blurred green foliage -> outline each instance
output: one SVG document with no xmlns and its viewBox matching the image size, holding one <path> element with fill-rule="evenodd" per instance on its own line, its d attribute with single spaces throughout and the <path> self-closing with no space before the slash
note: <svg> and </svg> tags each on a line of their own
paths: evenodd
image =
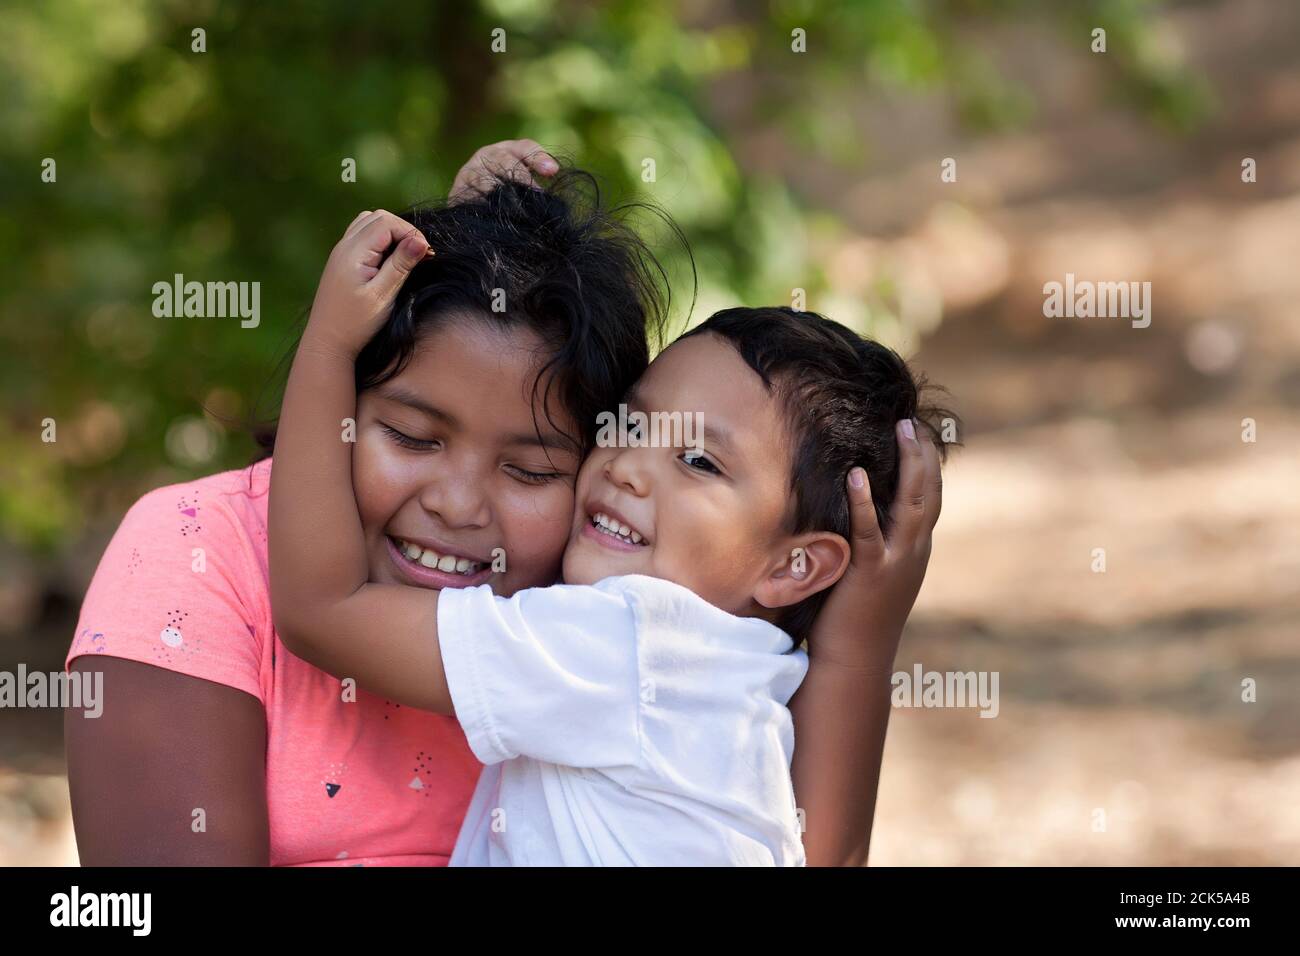
<svg viewBox="0 0 1300 956">
<path fill-rule="evenodd" d="M 234 3 L 211 0 L 47 0 L 0 9 L 0 177 L 4 214 L 0 222 L 0 532 L 28 550 L 76 537 L 91 516 L 116 514 L 146 488 L 248 462 L 254 445 L 237 423 L 275 410 L 274 371 L 291 344 L 329 248 L 360 208 L 394 208 L 444 193 L 459 165 L 479 146 L 502 138 L 532 137 L 601 176 L 614 198 L 653 198 L 671 213 L 690 238 L 700 273 L 699 314 L 726 303 L 788 300 L 795 285 L 815 295 L 826 279 L 808 256 L 808 236 L 836 228 L 832 212 L 809 210 L 781 183 L 746 173 L 709 117 L 708 94 L 716 82 L 741 75 L 759 91 L 761 117 L 792 146 L 848 169 L 862 166 L 867 146 L 842 115 L 845 100 L 877 86 L 942 93 L 973 131 L 1025 122 L 1033 113 L 1033 93 L 1006 83 L 992 56 L 963 41 L 963 29 L 982 20 L 1046 19 L 1067 30 L 1105 22 L 1118 62 L 1117 89 L 1140 108 L 1177 129 L 1195 122 L 1206 104 L 1202 93 L 1152 48 L 1143 26 L 1149 4 L 1131 0 L 1044 4 L 1023 0 L 777 0 L 764 4 L 621 0 L 593 3 L 523 0 L 440 3 Z M 151 314 L 152 285 L 179 273 L 190 279 L 261 282 L 261 325 L 243 330 L 236 319 L 158 319 Z M 792 30 L 806 30 L 808 55 L 791 55 Z M 357 183 L 341 181 L 345 157 L 357 159 Z M 194 28 L 206 30 L 206 53 L 191 50 Z M 661 246 L 683 283 L 680 250 Z M 57 182 L 40 179 L 45 158 L 57 162 Z M 641 181 L 646 157 L 656 160 L 657 182 Z M 45 419 L 54 419 L 58 441 L 40 441 Z M 495 28 L 506 30 L 506 52 L 490 49 Z"/>
</svg>

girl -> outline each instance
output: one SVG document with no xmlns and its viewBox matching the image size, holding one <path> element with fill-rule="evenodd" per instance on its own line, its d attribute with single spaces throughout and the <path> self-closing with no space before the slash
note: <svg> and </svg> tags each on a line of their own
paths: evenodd
<svg viewBox="0 0 1300 956">
<path fill-rule="evenodd" d="M 70 669 L 102 671 L 106 704 L 100 720 L 69 711 L 66 724 L 69 776 L 79 849 L 84 864 L 392 865 L 445 864 L 480 769 L 455 721 L 355 692 L 285 651 L 272 629 L 267 586 L 266 493 L 272 462 L 151 492 L 131 509 L 107 550 L 89 590 L 68 659 Z M 534 144 L 523 140 L 477 155 L 457 181 L 463 203 L 422 214 L 415 223 L 438 246 L 438 259 L 402 289 L 390 319 L 359 360 L 354 480 L 372 580 L 438 588 L 488 581 L 502 595 L 555 580 L 573 506 L 573 479 L 598 410 L 613 407 L 649 361 L 645 330 L 659 327 L 665 306 L 653 260 L 634 235 L 596 205 L 585 205 L 566 176 L 544 192 L 509 182 L 489 190 L 481 169 L 523 161 L 535 173 L 556 170 Z M 809 863 L 864 862 L 888 705 L 888 677 L 901 628 L 923 577 L 938 500 L 937 457 L 905 444 L 894 531 L 886 545 L 868 506 L 855 515 L 854 563 L 813 631 L 810 673 L 791 708 L 796 723 L 795 789 L 807 817 L 805 844 Z M 505 342 L 467 307 L 501 288 L 510 303 L 529 303 Z M 438 551 L 436 566 L 413 570 L 389 549 L 401 535 Z M 510 557 L 504 568 L 492 563 L 497 545 Z M 405 273 L 385 293 L 390 301 Z"/>
</svg>

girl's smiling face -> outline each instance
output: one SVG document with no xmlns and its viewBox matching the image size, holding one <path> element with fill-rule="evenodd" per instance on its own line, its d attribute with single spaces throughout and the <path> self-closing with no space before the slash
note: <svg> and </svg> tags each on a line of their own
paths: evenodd
<svg viewBox="0 0 1300 956">
<path fill-rule="evenodd" d="M 545 355 L 540 338 L 527 329 L 498 327 L 487 316 L 449 315 L 422 338 L 409 363 L 398 375 L 359 394 L 352 475 L 370 563 L 370 581 L 436 588 L 490 584 L 496 593 L 507 597 L 520 589 L 551 584 L 558 580 L 562 555 L 574 514 L 574 478 L 581 460 L 575 423 L 551 402 L 556 428 L 540 407 L 542 388 L 534 404 L 533 383 Z"/>
</svg>

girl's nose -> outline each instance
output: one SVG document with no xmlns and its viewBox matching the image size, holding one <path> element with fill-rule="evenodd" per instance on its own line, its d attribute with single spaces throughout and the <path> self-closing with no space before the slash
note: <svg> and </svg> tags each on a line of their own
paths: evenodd
<svg viewBox="0 0 1300 956">
<path fill-rule="evenodd" d="M 420 506 L 426 511 L 438 517 L 445 526 L 451 529 L 486 527 L 490 522 L 490 509 L 487 496 L 484 491 L 486 483 L 476 475 L 442 475 L 424 484 L 419 495 Z"/>
</svg>

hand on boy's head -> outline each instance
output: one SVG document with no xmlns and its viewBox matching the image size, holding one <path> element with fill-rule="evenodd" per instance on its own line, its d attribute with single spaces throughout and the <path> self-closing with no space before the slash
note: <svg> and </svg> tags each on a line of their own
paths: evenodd
<svg viewBox="0 0 1300 956">
<path fill-rule="evenodd" d="M 899 449 L 899 483 L 890 510 L 890 533 L 882 535 L 867 479 L 859 468 L 845 481 L 850 501 L 852 559 L 842 579 L 830 594 L 815 623 L 808 645 L 813 654 L 823 659 L 888 673 L 892 668 L 902 630 L 922 585 L 931 550 L 932 536 L 942 505 L 942 481 L 939 452 L 930 435 L 910 421 L 899 421 L 894 429 Z"/>
<path fill-rule="evenodd" d="M 533 139 L 503 141 L 479 148 L 458 172 L 448 196 L 452 202 L 460 202 L 487 193 L 504 179 L 536 187 L 534 176 L 551 176 L 559 171 L 559 163 Z"/>
<path fill-rule="evenodd" d="M 354 357 L 387 318 L 398 291 L 413 269 L 432 253 L 424 236 L 416 227 L 390 212 L 380 210 L 363 212 L 354 219 L 332 251 L 322 275 L 313 305 L 306 338 L 316 344 L 326 344 Z"/>
</svg>

